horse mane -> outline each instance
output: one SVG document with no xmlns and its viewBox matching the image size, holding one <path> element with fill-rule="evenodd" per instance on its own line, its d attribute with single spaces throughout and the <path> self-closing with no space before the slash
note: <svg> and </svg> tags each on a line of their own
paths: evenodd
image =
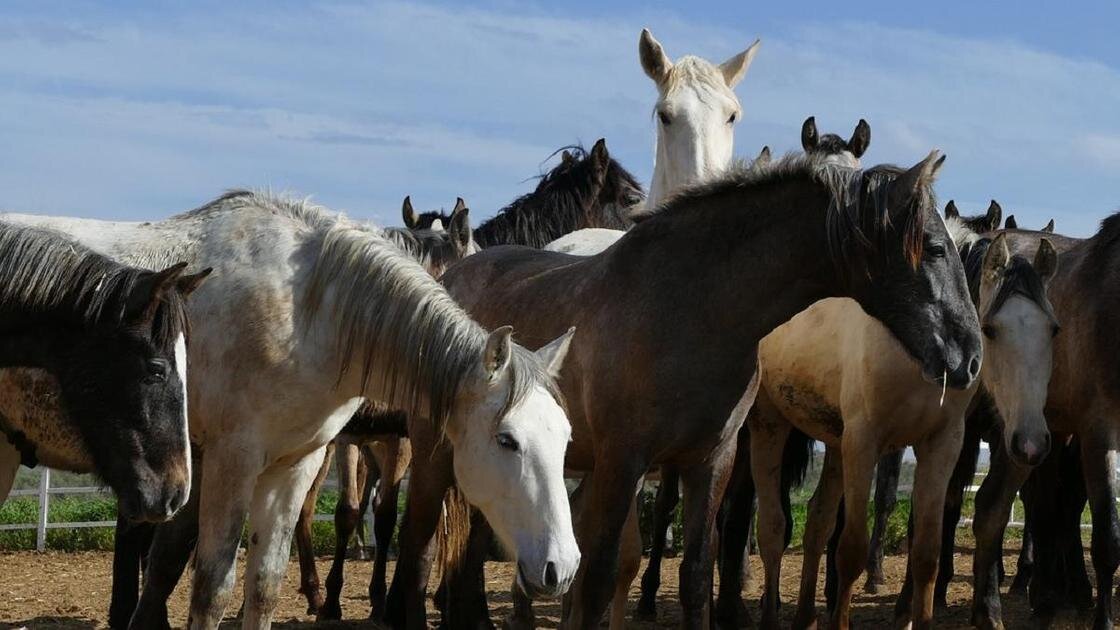
<svg viewBox="0 0 1120 630">
<path fill-rule="evenodd" d="M 1021 255 L 1015 254 L 1011 258 L 1005 270 L 1001 284 L 989 307 L 988 314 L 996 314 L 1011 296 L 1019 295 L 1037 304 L 1050 319 L 1056 323 L 1057 317 L 1048 298 L 1045 285 L 1031 262 Z M 984 260 L 993 240 L 985 237 L 968 241 L 960 249 L 972 302 L 978 306 L 980 302 L 979 295 Z"/>
<path fill-rule="evenodd" d="M 1090 238 L 1090 244 L 1087 256 L 1090 262 L 1090 268 L 1104 269 L 1103 264 L 1108 261 L 1114 247 L 1120 239 L 1120 210 L 1102 220 L 1098 232 Z"/>
<path fill-rule="evenodd" d="M 0 310 L 60 317 L 83 326 L 120 325 L 128 314 L 129 299 L 139 282 L 152 274 L 149 270 L 120 264 L 60 233 L 43 228 L 16 226 L 0 221 Z M 185 304 L 177 291 L 165 291 L 152 328 L 153 341 L 164 347 L 170 347 L 181 333 L 186 334 L 188 326 Z"/>
<path fill-rule="evenodd" d="M 895 229 L 889 213 L 888 194 L 891 182 L 906 170 L 893 165 L 880 165 L 862 170 L 830 163 L 830 154 L 816 151 L 811 153 L 789 153 L 765 166 L 746 166 L 740 162 L 720 176 L 707 182 L 686 187 L 672 195 L 649 215 L 643 223 L 659 215 L 666 216 L 690 212 L 693 205 L 708 197 L 775 185 L 793 180 L 807 180 L 824 187 L 829 198 L 826 225 L 830 254 L 837 267 L 845 267 L 860 261 L 866 262 L 870 255 L 887 253 L 887 238 Z M 901 232 L 903 254 L 915 269 L 922 256 L 926 214 L 923 210 L 935 202 L 932 186 L 926 184 L 911 200 Z"/>
<path fill-rule="evenodd" d="M 604 208 L 598 210 L 600 216 L 591 216 L 595 200 L 591 197 L 599 191 L 593 185 L 592 165 L 587 151 L 577 144 L 556 150 L 553 154 L 567 150 L 572 156 L 573 160 L 564 160 L 550 171 L 540 176 L 535 190 L 519 197 L 473 230 L 474 240 L 483 248 L 504 244 L 513 244 L 541 248 L 563 235 L 587 225 L 590 219 L 598 228 L 625 229 L 632 223 L 625 218 L 620 210 Z M 627 180 L 637 189 L 642 189 L 633 176 L 611 157 L 606 177 Z"/>
<path fill-rule="evenodd" d="M 242 212 L 255 209 L 296 220 L 310 230 L 319 250 L 303 299 L 307 325 L 320 318 L 334 327 L 339 360 L 338 381 L 347 375 L 352 360 L 360 360 L 360 392 L 366 392 L 376 374 L 386 400 L 414 416 L 427 418 L 442 430 L 451 414 L 462 381 L 479 366 L 488 335 L 421 266 L 377 227 L 353 222 L 308 201 L 259 192 L 232 191 L 192 213 L 217 211 Z M 558 401 L 563 401 L 557 385 L 535 354 L 515 344 L 510 364 L 510 391 L 497 421 L 526 396 L 536 384 L 545 387 Z"/>
<path fill-rule="evenodd" d="M 393 227 L 382 230 L 386 237 L 431 273 L 433 269 L 442 269 L 456 260 L 453 246 L 450 241 L 451 237 L 450 232 L 436 231 L 425 228 L 412 229 L 399 227 Z"/>
</svg>

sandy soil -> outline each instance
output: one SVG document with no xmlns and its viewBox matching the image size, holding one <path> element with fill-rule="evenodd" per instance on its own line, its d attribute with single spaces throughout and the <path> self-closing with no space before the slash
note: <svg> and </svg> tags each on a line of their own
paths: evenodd
<svg viewBox="0 0 1120 630">
<path fill-rule="evenodd" d="M 106 626 L 111 574 L 111 553 L 44 553 L 22 552 L 0 554 L 0 628 L 101 628 Z M 372 566 L 369 562 L 349 562 L 343 603 L 344 623 L 315 625 L 313 618 L 306 615 L 304 598 L 297 593 L 298 570 L 293 559 L 273 625 L 280 628 L 341 628 L 374 627 L 367 621 L 368 607 L 365 593 Z M 887 557 L 886 570 L 889 584 L 882 595 L 857 594 L 852 623 L 857 627 L 890 626 L 894 596 L 904 573 L 905 556 Z M 957 573 L 949 591 L 949 609 L 937 611 L 936 623 L 941 628 L 967 628 L 971 590 L 970 550 L 961 548 L 957 564 Z M 636 628 L 677 627 L 677 559 L 667 560 L 660 594 L 658 623 L 631 624 Z M 512 573 L 509 564 L 491 563 L 486 567 L 493 620 L 498 621 L 510 610 L 508 590 Z M 783 614 L 792 617 L 801 556 L 788 553 L 783 568 Z M 1004 620 L 1008 628 L 1024 628 L 1032 625 L 1024 600 L 1006 595 L 1004 591 Z M 185 623 L 188 591 L 181 583 L 171 602 L 172 625 Z M 559 609 L 555 602 L 543 602 L 536 606 L 540 627 L 555 628 Z M 1088 621 L 1071 613 L 1061 616 L 1051 628 L 1084 627 Z M 746 590 L 748 606 L 757 620 L 759 586 L 756 579 Z M 1015 566 L 1015 552 L 1009 549 L 1005 564 L 1011 569 Z M 327 574 L 328 560 L 319 559 L 320 576 Z M 631 594 L 630 607 L 637 605 L 637 579 Z M 762 573 L 757 557 L 751 557 L 756 577 Z M 228 622 L 222 627 L 237 627 L 236 623 Z M 818 608 L 823 611 L 823 594 Z M 240 589 L 235 601 L 240 602 Z"/>
</svg>

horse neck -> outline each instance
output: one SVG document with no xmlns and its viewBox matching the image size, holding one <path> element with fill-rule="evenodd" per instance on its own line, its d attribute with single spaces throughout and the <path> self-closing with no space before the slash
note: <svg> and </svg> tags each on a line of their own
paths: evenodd
<svg viewBox="0 0 1120 630">
<path fill-rule="evenodd" d="M 61 367 L 58 363 L 62 348 L 72 343 L 69 335 L 51 326 L 40 324 L 23 327 L 18 327 L 11 332 L 0 335 L 0 368 L 38 368 L 53 372 Z"/>
<path fill-rule="evenodd" d="M 663 321 L 691 321 L 696 343 L 714 347 L 739 346 L 738 351 L 752 350 L 766 334 L 819 299 L 846 294 L 830 256 L 825 230 L 828 199 L 823 191 L 814 194 L 773 186 L 756 194 L 728 193 L 670 217 L 652 219 L 639 225 L 604 257 L 619 263 L 615 268 L 634 274 L 633 285 L 647 306 L 640 309 Z M 711 334 L 712 327 L 718 327 L 720 334 Z"/>
</svg>

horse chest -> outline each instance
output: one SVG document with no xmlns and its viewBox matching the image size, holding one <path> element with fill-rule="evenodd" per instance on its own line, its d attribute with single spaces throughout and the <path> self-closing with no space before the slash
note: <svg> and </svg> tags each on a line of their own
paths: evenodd
<svg viewBox="0 0 1120 630">
<path fill-rule="evenodd" d="M 0 416 L 11 441 L 20 449 L 25 465 L 40 464 L 54 468 L 78 472 L 87 472 L 93 469 L 93 463 L 86 450 L 77 428 L 68 421 L 61 408 L 57 381 L 45 371 L 28 369 L 8 369 L 0 371 Z"/>
</svg>

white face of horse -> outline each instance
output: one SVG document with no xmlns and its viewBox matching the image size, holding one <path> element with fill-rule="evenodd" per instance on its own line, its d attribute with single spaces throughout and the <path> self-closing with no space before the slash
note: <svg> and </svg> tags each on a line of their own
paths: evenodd
<svg viewBox="0 0 1120 630">
<path fill-rule="evenodd" d="M 1057 268 L 1056 250 L 1044 239 L 1032 266 L 1023 259 L 1011 259 L 1004 235 L 1000 235 L 992 243 L 984 259 L 980 291 L 980 310 L 984 340 L 984 360 L 981 377 L 986 388 L 992 396 L 1003 421 L 1003 435 L 1007 451 L 1018 464 L 1030 466 L 1040 463 L 1050 449 L 1050 437 L 1044 414 L 1044 409 L 1051 372 L 1053 338 L 1059 328 L 1048 309 L 1023 293 L 1012 293 L 993 311 L 993 303 L 1002 283 L 1017 281 L 1010 277 L 1015 274 L 1037 274 L 1042 283 L 1047 282 Z"/>
<path fill-rule="evenodd" d="M 578 568 L 580 555 L 573 531 L 564 474 L 564 459 L 572 428 L 561 406 L 543 384 L 536 384 L 518 401 L 507 405 L 513 375 L 511 329 L 507 326 L 492 332 L 481 366 L 483 386 L 462 393 L 457 407 L 472 411 L 447 428 L 453 448 L 456 480 L 467 500 L 483 512 L 502 544 L 516 556 L 519 582 L 528 594 L 552 598 L 566 592 Z M 566 353 L 574 329 L 536 353 L 554 376 Z"/>
<path fill-rule="evenodd" d="M 648 30 L 643 30 L 639 46 L 640 58 L 644 71 L 657 85 L 659 96 L 655 110 L 658 131 L 654 176 L 647 199 L 647 207 L 652 209 L 669 194 L 684 186 L 701 181 L 727 168 L 732 158 L 734 138 L 734 125 L 742 116 L 740 103 L 733 90 L 745 75 L 759 47 L 758 41 L 742 52 L 718 66 L 698 57 L 685 56 L 674 64 Z"/>
</svg>

